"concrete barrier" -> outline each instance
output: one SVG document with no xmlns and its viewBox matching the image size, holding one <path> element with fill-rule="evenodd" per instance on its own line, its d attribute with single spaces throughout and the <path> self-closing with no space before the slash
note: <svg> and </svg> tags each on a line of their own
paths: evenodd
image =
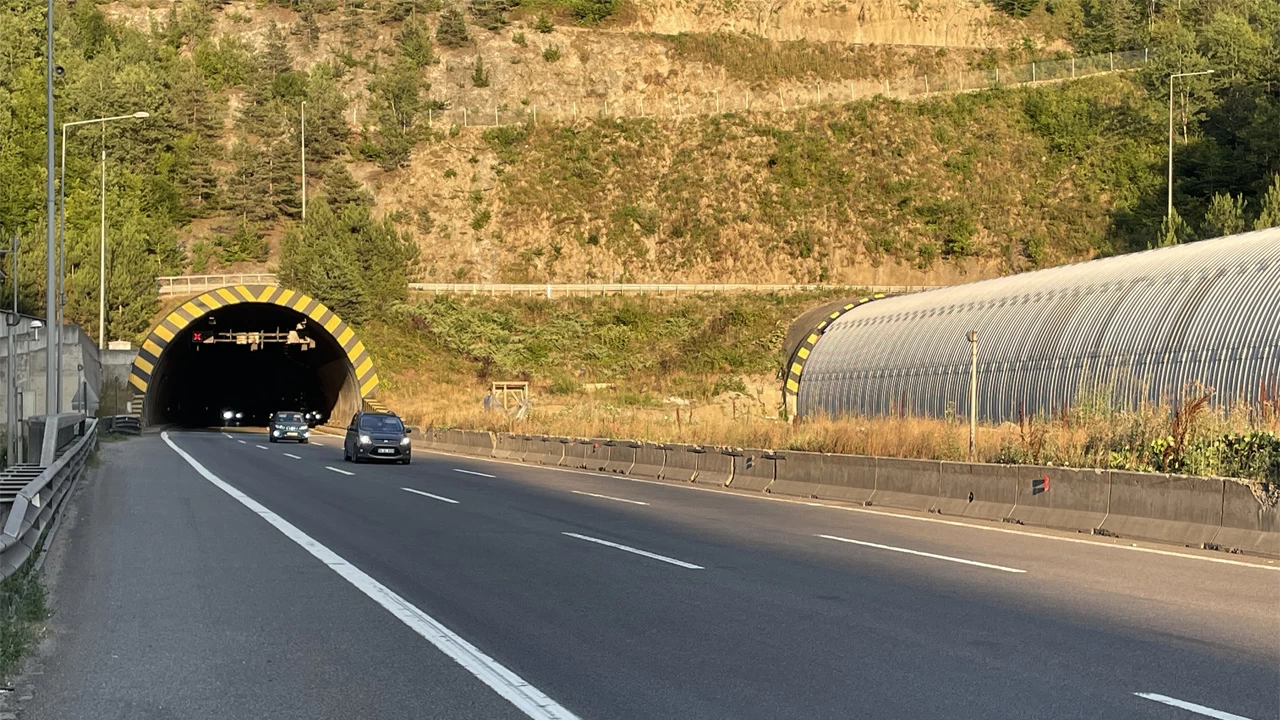
<svg viewBox="0 0 1280 720">
<path fill-rule="evenodd" d="M 939 495 L 932 510 L 936 513 L 994 520 L 1003 520 L 1009 516 L 1017 502 L 1017 483 L 1022 471 L 1016 466 L 943 462 L 940 466 Z"/>
<path fill-rule="evenodd" d="M 610 440 L 607 444 L 608 452 L 605 470 L 612 473 L 625 474 L 629 473 L 635 461 L 637 443 L 627 440 Z"/>
<path fill-rule="evenodd" d="M 609 438 L 595 438 L 586 440 L 586 448 L 584 452 L 584 463 L 580 468 L 597 472 L 605 472 L 610 455 Z"/>
<path fill-rule="evenodd" d="M 764 491 L 774 482 L 777 462 L 777 457 L 771 450 L 753 449 L 743 449 L 731 455 L 733 465 L 731 479 L 729 483 L 730 488 L 747 490 Z"/>
<path fill-rule="evenodd" d="M 775 467 L 775 480 L 766 491 L 772 494 L 776 494 L 815 498 L 823 479 L 825 455 L 819 453 L 792 451 L 777 454 L 779 458 Z"/>
<path fill-rule="evenodd" d="M 1265 505 L 1255 496 L 1251 487 L 1243 483 L 1227 480 L 1224 489 L 1222 525 L 1212 543 L 1225 549 L 1280 558 L 1280 508 Z"/>
<path fill-rule="evenodd" d="M 526 451 L 522 459 L 526 463 L 548 464 L 553 465 L 557 464 L 563 453 L 563 448 L 556 438 L 537 435 L 532 435 L 525 438 Z"/>
<path fill-rule="evenodd" d="M 554 440 L 560 444 L 560 451 L 558 460 L 554 463 L 548 463 L 561 467 L 570 467 L 573 461 L 571 454 L 576 442 L 573 438 L 560 437 Z"/>
<path fill-rule="evenodd" d="M 585 469 L 587 464 L 587 455 L 591 443 L 590 439 L 578 438 L 572 440 L 565 445 L 565 453 L 561 466 L 570 468 L 581 469 Z"/>
<path fill-rule="evenodd" d="M 870 497 L 869 504 L 905 509 L 925 511 L 933 508 L 939 495 L 940 461 L 902 459 L 897 458 L 876 458 L 875 492 Z"/>
<path fill-rule="evenodd" d="M 1198 547 L 1212 542 L 1222 523 L 1224 486 L 1222 479 L 1110 471 L 1111 496 L 1109 513 L 1100 528 L 1119 537 L 1158 540 Z"/>
<path fill-rule="evenodd" d="M 877 488 L 878 462 L 876 457 L 827 454 L 822 456 L 821 466 L 822 474 L 817 490 L 812 495 L 817 498 L 867 504 L 873 496 Z"/>
<path fill-rule="evenodd" d="M 492 457 L 494 447 L 493 434 L 483 431 L 459 431 L 461 434 L 461 442 L 466 454 L 486 457 Z"/>
<path fill-rule="evenodd" d="M 658 478 L 662 476 L 666 461 L 666 449 L 661 444 L 641 443 L 635 449 L 635 459 L 632 467 L 628 474 L 652 478 Z"/>
<path fill-rule="evenodd" d="M 665 466 L 662 475 L 663 479 L 673 480 L 683 482 L 693 482 L 698 472 L 699 462 L 705 451 L 701 448 L 695 446 L 678 444 L 666 444 Z"/>
<path fill-rule="evenodd" d="M 501 459 L 510 459 L 519 460 L 524 454 L 523 442 L 521 438 L 515 435 L 504 433 L 497 433 L 494 438 L 493 457 Z"/>
<path fill-rule="evenodd" d="M 1029 466 L 1013 466 L 1018 474 L 1016 504 L 1007 519 L 1023 524 L 1088 532 L 1100 526 L 1107 515 L 1110 505 L 1110 472 L 1103 470 L 1056 468 Z"/>
<path fill-rule="evenodd" d="M 725 448 L 706 447 L 704 452 L 698 459 L 698 472 L 694 482 L 700 484 L 724 486 L 730 482 L 733 476 L 734 464 L 733 450 Z"/>
</svg>

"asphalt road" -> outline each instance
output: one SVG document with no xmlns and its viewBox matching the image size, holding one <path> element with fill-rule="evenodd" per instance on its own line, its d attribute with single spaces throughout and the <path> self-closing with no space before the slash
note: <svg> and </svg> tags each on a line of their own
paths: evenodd
<svg viewBox="0 0 1280 720">
<path fill-rule="evenodd" d="M 1156 545 L 1131 545 L 1073 535 L 699 490 L 688 486 L 418 452 L 411 467 L 344 464 L 337 438 L 306 446 L 268 445 L 259 434 L 171 433 L 189 462 L 156 435 L 108 446 L 107 463 L 77 498 L 55 587 L 54 638 L 26 718 L 501 718 L 505 717 L 658 718 L 1280 718 L 1280 567 L 1273 563 Z"/>
</svg>

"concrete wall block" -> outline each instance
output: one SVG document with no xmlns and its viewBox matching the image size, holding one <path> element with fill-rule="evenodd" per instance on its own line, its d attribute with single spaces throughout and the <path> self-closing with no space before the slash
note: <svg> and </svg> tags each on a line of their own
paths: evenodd
<svg viewBox="0 0 1280 720">
<path fill-rule="evenodd" d="M 940 467 L 939 497 L 933 509 L 937 513 L 994 520 L 1002 520 L 1010 515 L 1017 501 L 1017 485 L 1020 474 L 1019 468 L 1012 466 L 947 462 L 941 462 Z"/>
<path fill-rule="evenodd" d="M 1008 518 L 1024 524 L 1088 532 L 1099 527 L 1107 515 L 1110 505 L 1110 472 L 1102 470 L 1057 468 L 1029 466 L 1014 466 L 1019 476 L 1017 502 Z M 1046 490 L 1044 480 L 1048 481 Z"/>
<path fill-rule="evenodd" d="M 628 440 L 611 440 L 608 444 L 608 452 L 605 470 L 612 473 L 623 474 L 629 473 L 635 462 L 636 448 L 636 443 Z"/>
<path fill-rule="evenodd" d="M 772 451 L 759 449 L 744 449 L 730 456 L 733 464 L 731 480 L 728 486 L 737 489 L 764 491 L 774 482 L 777 462 L 777 457 Z"/>
<path fill-rule="evenodd" d="M 635 448 L 635 458 L 634 465 L 628 474 L 652 478 L 660 478 L 665 467 L 666 453 L 664 446 L 658 444 L 642 443 Z"/>
<path fill-rule="evenodd" d="M 876 481 L 875 490 L 870 499 L 870 504 L 905 509 L 927 511 L 934 507 L 938 499 L 941 473 L 939 461 L 890 458 L 876 458 Z"/>
<path fill-rule="evenodd" d="M 1101 528 L 1120 537 L 1148 539 L 1198 546 L 1214 541 L 1222 522 L 1224 480 L 1218 479 L 1118 471 L 1111 471 L 1111 497 L 1109 513 Z"/>
<path fill-rule="evenodd" d="M 1222 526 L 1212 542 L 1225 549 L 1280 558 L 1280 508 L 1265 505 L 1256 497 L 1248 484 L 1226 479 L 1224 486 L 1224 494 Z"/>
<path fill-rule="evenodd" d="M 784 459 L 776 462 L 775 481 L 768 489 L 768 493 L 804 497 L 818 497 L 819 486 L 823 479 L 825 455 L 810 452 L 787 451 Z"/>
<path fill-rule="evenodd" d="M 692 482 L 697 474 L 700 460 L 704 452 L 701 448 L 689 445 L 677 444 L 666 444 L 665 466 L 662 477 L 666 479 L 684 482 Z"/>
<path fill-rule="evenodd" d="M 733 456 L 722 452 L 723 448 L 705 447 L 705 451 L 699 458 L 698 473 L 694 481 L 695 483 L 722 486 L 727 485 L 733 477 L 734 463 Z"/>
</svg>

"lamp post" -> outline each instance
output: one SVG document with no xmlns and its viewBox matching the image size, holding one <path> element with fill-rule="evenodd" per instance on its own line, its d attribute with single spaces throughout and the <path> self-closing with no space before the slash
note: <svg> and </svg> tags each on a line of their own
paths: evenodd
<svg viewBox="0 0 1280 720">
<path fill-rule="evenodd" d="M 967 339 L 970 344 L 970 362 L 969 413 L 970 418 L 969 457 L 971 462 L 976 460 L 977 399 L 977 352 L 978 330 L 972 330 L 967 333 Z"/>
<path fill-rule="evenodd" d="M 306 132 L 305 111 L 306 101 L 301 101 L 301 166 L 302 170 L 301 181 L 301 189 L 302 193 L 301 202 L 301 217 L 304 224 L 306 219 L 307 197 L 306 153 Z"/>
<path fill-rule="evenodd" d="M 1198 76 L 1212 74 L 1215 70 L 1206 70 L 1195 72 L 1170 74 L 1169 79 L 1168 128 L 1168 188 L 1166 217 L 1171 219 L 1173 212 L 1173 86 L 1175 78 Z"/>
<path fill-rule="evenodd" d="M 57 321 L 55 275 L 55 199 L 54 176 L 55 115 L 53 87 L 56 69 L 54 61 L 54 0 L 48 0 L 46 4 L 46 66 L 46 263 L 46 320 L 51 325 Z M 46 351 L 46 414 L 52 415 L 58 413 L 58 404 L 54 395 L 57 383 L 55 375 L 57 367 L 54 355 Z"/>
<path fill-rule="evenodd" d="M 57 338 L 56 387 L 58 411 L 61 412 L 62 390 L 62 325 L 64 321 L 65 295 L 65 176 L 67 128 L 90 124 L 103 124 L 104 144 L 102 152 L 102 184 L 100 243 L 100 310 L 99 343 L 100 350 L 105 347 L 104 330 L 104 305 L 105 301 L 103 276 L 105 269 L 105 123 L 129 119 L 145 119 L 151 116 L 146 112 L 137 112 L 132 114 L 99 118 L 62 124 L 62 142 L 59 178 L 59 255 L 58 282 L 58 313 L 54 332 Z"/>
</svg>

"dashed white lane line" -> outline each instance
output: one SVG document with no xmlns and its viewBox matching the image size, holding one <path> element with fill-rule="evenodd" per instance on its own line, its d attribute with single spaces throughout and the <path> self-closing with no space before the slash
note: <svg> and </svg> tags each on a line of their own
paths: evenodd
<svg viewBox="0 0 1280 720">
<path fill-rule="evenodd" d="M 325 466 L 325 469 L 344 475 L 349 476 L 354 476 L 355 473 L 344 470 L 330 466 Z"/>
<path fill-rule="evenodd" d="M 267 450 L 269 449 L 268 447 L 263 445 L 257 444 L 258 445 L 254 445 L 259 449 Z"/>
<path fill-rule="evenodd" d="M 852 544 L 935 559 L 1006 572 L 1019 574 L 1026 573 L 1026 570 L 1013 568 L 949 556 L 931 553 L 905 548 L 862 541 L 837 536 L 820 534 L 816 537 Z"/>
<path fill-rule="evenodd" d="M 496 478 L 495 475 L 479 472 L 466 470 L 464 469 L 454 468 L 454 471 L 460 473 L 478 476 L 489 478 Z"/>
<path fill-rule="evenodd" d="M 1154 693 L 1134 693 L 1136 696 L 1185 710 L 1219 720 L 1249 720 L 1249 718 L 1218 710 L 1205 706 Z"/>
<path fill-rule="evenodd" d="M 518 675 L 471 644 L 465 639 L 281 517 L 216 476 L 173 442 L 167 431 L 161 434 L 164 442 L 203 477 L 256 514 L 366 595 L 529 717 L 538 720 L 579 720 L 575 715 Z"/>
<path fill-rule="evenodd" d="M 570 532 L 561 532 L 566 536 L 605 546 L 657 560 L 670 564 L 689 569 L 706 569 L 700 566 L 669 557 L 601 539 Z"/>
<path fill-rule="evenodd" d="M 599 494 L 575 490 L 571 493 L 587 496 L 611 500 L 626 503 L 645 506 L 649 506 L 649 503 Z"/>
<path fill-rule="evenodd" d="M 227 438 L 230 439 L 234 439 L 232 435 L 224 432 L 225 433 L 221 433 Z"/>
<path fill-rule="evenodd" d="M 285 456 L 294 459 L 301 459 L 301 456 L 296 455 L 289 453 L 283 453 Z"/>
<path fill-rule="evenodd" d="M 241 444 L 246 444 L 248 443 L 244 440 L 236 440 Z"/>
<path fill-rule="evenodd" d="M 401 487 L 402 490 L 451 504 L 460 504 L 459 501 L 442 496 L 406 487 Z"/>
</svg>

